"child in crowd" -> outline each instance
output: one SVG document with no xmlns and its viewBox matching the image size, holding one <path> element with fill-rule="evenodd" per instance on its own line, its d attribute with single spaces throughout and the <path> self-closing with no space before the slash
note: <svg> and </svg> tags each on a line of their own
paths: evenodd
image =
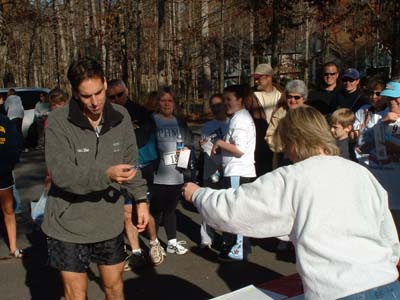
<svg viewBox="0 0 400 300">
<path fill-rule="evenodd" d="M 200 141 L 200 145 L 202 150 L 202 154 L 204 158 L 202 177 L 203 186 L 217 189 L 222 187 L 222 182 L 221 178 L 223 174 L 221 174 L 220 170 L 222 159 L 220 154 L 213 154 L 211 151 L 213 144 L 217 141 L 224 138 L 227 132 L 229 123 L 226 113 L 226 106 L 225 106 L 222 94 L 213 94 L 209 101 L 210 107 L 214 118 L 211 120 L 205 123 L 201 130 L 202 138 Z M 201 239 L 201 248 L 211 248 L 214 237 L 214 229 L 203 222 L 200 229 Z"/>
<path fill-rule="evenodd" d="M 256 135 L 254 122 L 250 114 L 244 107 L 244 102 L 246 90 L 242 85 L 232 85 L 225 88 L 223 95 L 227 109 L 227 113 L 230 117 L 228 132 L 223 140 L 217 140 L 214 144 L 212 152 L 215 154 L 222 153 L 222 164 L 224 172 L 223 182 L 224 188 L 232 188 L 237 189 L 241 184 L 250 182 L 254 180 L 256 176 L 254 155 L 256 140 Z M 246 260 L 251 248 L 249 240 L 241 235 L 236 235 L 229 233 L 223 233 L 223 245 L 220 257 L 223 260 L 232 260 L 239 261 Z"/>
<path fill-rule="evenodd" d="M 336 143 L 340 150 L 340 155 L 344 158 L 350 159 L 349 135 L 353 128 L 353 124 L 355 120 L 355 116 L 353 112 L 349 109 L 345 108 L 341 108 L 334 111 L 330 118 L 330 123 L 332 135 L 336 139 Z"/>
</svg>

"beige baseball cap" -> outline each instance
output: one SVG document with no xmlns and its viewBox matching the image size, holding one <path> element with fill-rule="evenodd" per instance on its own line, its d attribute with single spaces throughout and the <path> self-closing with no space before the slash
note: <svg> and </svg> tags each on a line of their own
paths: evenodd
<svg viewBox="0 0 400 300">
<path fill-rule="evenodd" d="M 260 64 L 256 66 L 255 72 L 251 75 L 256 79 L 264 75 L 270 75 L 270 76 L 274 75 L 274 71 L 270 64 Z"/>
</svg>

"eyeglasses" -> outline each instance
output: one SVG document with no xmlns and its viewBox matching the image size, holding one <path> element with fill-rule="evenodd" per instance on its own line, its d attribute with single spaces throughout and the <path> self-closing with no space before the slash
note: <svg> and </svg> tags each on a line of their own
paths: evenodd
<svg viewBox="0 0 400 300">
<path fill-rule="evenodd" d="M 114 99 L 122 97 L 124 93 L 124 91 L 122 91 L 114 95 L 108 95 L 108 97 L 110 100 L 114 100 Z"/>
<path fill-rule="evenodd" d="M 372 91 L 368 94 L 371 96 L 376 96 L 374 95 L 379 96 L 380 96 L 381 92 L 376 92 Z"/>
<path fill-rule="evenodd" d="M 348 82 L 352 83 L 353 82 L 357 80 L 355 79 L 346 77 L 342 79 L 343 83 Z"/>
<path fill-rule="evenodd" d="M 326 72 L 325 74 L 324 72 L 324 76 L 333 76 L 337 74 L 336 72 L 332 73 L 330 73 Z"/>
<path fill-rule="evenodd" d="M 296 95 L 292 95 L 286 94 L 286 99 L 288 100 L 294 98 L 292 99 L 298 100 L 304 97 L 302 96 Z"/>
</svg>

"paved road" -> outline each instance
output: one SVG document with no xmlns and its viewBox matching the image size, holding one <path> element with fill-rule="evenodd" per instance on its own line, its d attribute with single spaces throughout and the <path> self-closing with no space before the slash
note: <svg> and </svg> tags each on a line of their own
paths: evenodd
<svg viewBox="0 0 400 300">
<path fill-rule="evenodd" d="M 295 266 L 290 255 L 275 253 L 276 239 L 252 240 L 252 253 L 247 263 L 221 263 L 217 261 L 217 251 L 202 250 L 197 247 L 200 238 L 199 233 L 199 215 L 190 207 L 180 205 L 178 209 L 178 239 L 187 241 L 187 246 L 191 249 L 188 254 L 181 256 L 169 254 L 164 263 L 156 268 L 149 267 L 144 269 L 124 273 L 125 293 L 127 299 L 209 299 L 250 284 L 258 284 L 281 276 L 295 273 Z M 29 203 L 33 200 L 37 200 L 40 196 L 44 178 L 44 155 L 42 151 L 36 151 L 22 155 L 22 161 L 16 169 L 17 184 L 23 203 L 23 215 L 19 217 L 18 230 L 18 242 L 19 246 L 26 249 L 26 255 L 23 260 L 7 259 L 8 250 L 3 240 L 0 244 L 0 300 L 23 300 L 27 299 L 38 300 L 48 299 L 53 300 L 63 299 L 62 290 L 57 272 L 46 267 L 46 251 L 45 242 L 40 233 L 30 220 L 29 215 Z M 92 265 L 89 271 L 89 300 L 96 299 L 104 299 L 100 286 L 100 281 L 96 267 Z M 160 229 L 160 237 L 162 241 L 166 241 L 163 228 Z M 0 236 L 4 237 L 4 227 L 0 226 Z M 144 246 L 148 241 L 143 238 Z"/>
</svg>

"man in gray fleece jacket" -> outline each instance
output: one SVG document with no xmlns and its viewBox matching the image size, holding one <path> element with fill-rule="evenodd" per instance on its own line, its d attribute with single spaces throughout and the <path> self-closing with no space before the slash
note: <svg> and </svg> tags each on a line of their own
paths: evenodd
<svg viewBox="0 0 400 300">
<path fill-rule="evenodd" d="M 129 114 L 123 107 L 112 104 L 106 100 L 107 85 L 102 68 L 96 61 L 89 58 L 85 58 L 72 62 L 67 73 L 71 85 L 73 96 L 69 104 L 49 115 L 46 131 L 46 162 L 52 178 L 42 229 L 48 237 L 49 265 L 60 270 L 64 286 L 66 300 L 86 299 L 87 278 L 86 271 L 91 262 L 98 264 L 107 299 L 123 300 L 123 287 L 122 274 L 125 255 L 124 250 L 124 242 L 122 233 L 124 228 L 123 207 L 124 202 L 120 191 L 124 188 L 137 203 L 138 231 L 144 230 L 148 221 L 147 186 L 140 174 L 134 167 L 137 163 L 137 146 Z"/>
</svg>

